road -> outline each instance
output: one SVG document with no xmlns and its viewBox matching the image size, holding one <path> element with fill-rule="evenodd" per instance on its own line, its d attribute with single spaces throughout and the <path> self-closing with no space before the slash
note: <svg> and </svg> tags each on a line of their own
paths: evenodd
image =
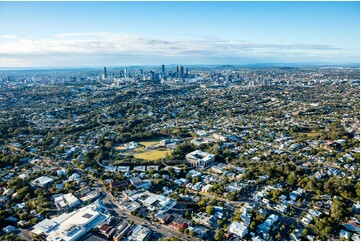
<svg viewBox="0 0 361 242">
<path fill-rule="evenodd" d="M 116 212 L 118 215 L 124 219 L 131 220 L 138 224 L 142 225 L 162 234 L 171 236 L 179 238 L 183 240 L 192 241 L 199 241 L 199 238 L 180 233 L 178 230 L 171 229 L 163 225 L 158 225 L 151 223 L 147 220 L 133 215 L 130 213 L 125 211 L 120 208 L 121 206 L 118 200 L 114 198 L 112 194 L 106 190 L 101 180 L 94 177 L 83 170 L 79 168 L 75 168 L 78 172 L 81 171 L 81 173 L 86 174 L 90 178 L 96 181 L 97 185 L 94 188 L 101 190 L 105 196 L 102 203 L 105 203 L 109 206 L 106 208 L 109 208 Z"/>
<path fill-rule="evenodd" d="M 25 241 L 31 241 L 35 240 L 29 235 L 30 230 L 24 229 L 20 229 L 20 232 L 16 235 L 20 238 Z"/>
<path fill-rule="evenodd" d="M 175 237 L 180 238 L 184 240 L 191 241 L 195 241 L 200 239 L 198 238 L 192 237 L 181 233 L 177 230 L 171 229 L 163 225 L 157 225 L 153 223 L 151 223 L 147 220 L 133 215 L 121 209 L 120 210 L 120 205 L 118 201 L 107 191 L 103 188 L 103 193 L 105 194 L 105 198 L 103 200 L 104 204 L 105 203 L 122 218 L 126 218 L 127 220 L 131 220 L 138 224 L 142 225 L 151 229 L 157 232 L 165 235 L 169 235 Z"/>
</svg>

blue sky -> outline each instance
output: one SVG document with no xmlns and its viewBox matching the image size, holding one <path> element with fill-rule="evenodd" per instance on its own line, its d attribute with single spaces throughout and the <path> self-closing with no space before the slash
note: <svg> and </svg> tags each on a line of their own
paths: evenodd
<svg viewBox="0 0 361 242">
<path fill-rule="evenodd" d="M 0 2 L 0 66 L 5 67 L 60 66 L 89 66 L 151 64 L 239 64 L 283 62 L 309 62 L 352 63 L 359 62 L 360 30 L 360 9 L 359 2 Z"/>
</svg>

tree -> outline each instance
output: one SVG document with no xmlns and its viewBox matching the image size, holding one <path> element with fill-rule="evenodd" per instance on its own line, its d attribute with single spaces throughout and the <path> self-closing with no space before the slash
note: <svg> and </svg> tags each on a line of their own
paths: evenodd
<svg viewBox="0 0 361 242">
<path fill-rule="evenodd" d="M 338 199 L 334 198 L 336 199 L 333 199 L 333 203 L 331 205 L 331 217 L 335 218 L 337 220 L 341 219 L 341 218 L 343 215 L 344 209 L 345 207 L 343 202 Z"/>
<path fill-rule="evenodd" d="M 207 201 L 203 199 L 198 202 L 198 206 L 201 208 L 204 208 L 206 205 Z"/>
<path fill-rule="evenodd" d="M 155 172 L 155 170 L 153 169 L 151 169 L 148 171 L 150 176 L 151 178 Z"/>
<path fill-rule="evenodd" d="M 105 143 L 105 147 L 109 150 L 112 146 L 112 142 L 111 141 L 108 141 Z"/>
<path fill-rule="evenodd" d="M 214 236 L 214 239 L 218 241 L 223 239 L 224 231 L 225 230 L 222 229 L 218 230 Z"/>
<path fill-rule="evenodd" d="M 206 209 L 207 214 L 209 215 L 213 215 L 214 211 L 214 206 L 207 206 Z"/>
<path fill-rule="evenodd" d="M 314 231 L 318 233 L 321 237 L 327 237 L 332 233 L 333 229 L 330 223 L 327 219 L 328 218 L 322 218 L 324 219 L 320 220 L 316 217 L 315 218 L 315 225 L 313 227 Z"/>
<path fill-rule="evenodd" d="M 198 182 L 200 182 L 201 178 L 198 176 L 192 179 L 192 183 L 194 184 Z"/>
<path fill-rule="evenodd" d="M 185 213 L 185 217 L 188 218 L 189 218 L 191 214 L 190 213 L 188 209 Z"/>
<path fill-rule="evenodd" d="M 288 176 L 287 181 L 288 184 L 292 186 L 293 184 L 294 186 L 297 180 L 297 176 L 296 178 L 295 172 L 291 172 Z"/>
<path fill-rule="evenodd" d="M 21 220 L 25 220 L 29 218 L 29 214 L 26 212 L 22 213 L 19 215 L 19 217 Z"/>
<path fill-rule="evenodd" d="M 255 229 L 256 225 L 255 221 L 252 221 L 250 224 L 250 230 L 254 231 L 253 230 Z"/>
<path fill-rule="evenodd" d="M 28 186 L 26 186 L 18 190 L 17 194 L 17 198 L 22 199 L 30 192 L 30 190 Z"/>
<path fill-rule="evenodd" d="M 235 201 L 237 198 L 237 192 L 235 191 L 231 191 L 233 192 L 228 193 L 226 196 L 227 199 L 231 201 Z"/>
<path fill-rule="evenodd" d="M 170 241 L 179 241 L 180 239 L 176 237 L 172 237 L 171 236 Z"/>
<path fill-rule="evenodd" d="M 306 236 L 309 232 L 307 228 L 305 228 L 304 230 L 303 228 L 302 235 L 303 237 L 307 237 Z"/>
</svg>

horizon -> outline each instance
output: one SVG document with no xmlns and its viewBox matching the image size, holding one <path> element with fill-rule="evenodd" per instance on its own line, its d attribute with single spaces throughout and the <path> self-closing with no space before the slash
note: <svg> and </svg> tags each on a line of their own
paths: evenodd
<svg viewBox="0 0 361 242">
<path fill-rule="evenodd" d="M 236 65 L 281 64 L 332 65 L 351 65 L 360 63 L 359 48 L 360 43 L 359 2 L 0 2 L 0 68 L 91 68 L 101 66 L 155 66 L 167 63 L 188 63 L 188 65 Z"/>
<path fill-rule="evenodd" d="M 284 67 L 296 68 L 311 67 L 355 67 L 360 68 L 360 63 L 315 63 L 309 62 L 311 63 L 302 62 L 296 63 L 288 62 L 290 63 L 284 62 L 286 63 L 257 63 L 235 64 L 188 64 L 184 63 L 180 64 L 164 64 L 166 68 L 175 68 L 176 66 L 197 67 L 234 67 L 246 68 L 248 67 L 255 68 L 257 67 L 264 68 L 271 67 L 269 68 Z M 127 68 L 146 67 L 157 68 L 161 68 L 162 64 L 161 65 L 151 64 L 140 64 L 138 65 L 124 65 L 92 66 L 49 66 L 27 67 L 0 67 L 0 71 L 9 71 L 46 70 L 66 70 L 97 69 L 101 69 L 105 67 L 113 69 Z"/>
</svg>

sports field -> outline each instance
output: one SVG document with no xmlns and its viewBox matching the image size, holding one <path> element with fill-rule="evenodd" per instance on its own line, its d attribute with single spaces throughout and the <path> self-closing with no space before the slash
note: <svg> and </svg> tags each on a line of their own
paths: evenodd
<svg viewBox="0 0 361 242">
<path fill-rule="evenodd" d="M 311 138 L 320 134 L 319 132 L 313 131 L 311 132 L 299 132 L 299 134 L 305 134 L 309 137 Z"/>
<path fill-rule="evenodd" d="M 142 152 L 135 154 L 133 154 L 135 158 L 137 158 L 147 160 L 155 160 L 164 158 L 167 154 L 169 152 L 171 152 L 167 149 L 159 149 L 155 150 L 151 150 Z"/>
<path fill-rule="evenodd" d="M 148 141 L 140 142 L 138 143 L 141 144 L 145 146 L 146 147 L 157 144 L 159 144 L 160 140 L 156 140 L 152 141 Z"/>
<path fill-rule="evenodd" d="M 147 150 L 146 148 L 150 146 L 159 144 L 159 143 L 161 139 L 156 139 L 152 140 L 148 140 L 140 142 L 138 142 L 141 146 L 133 150 L 129 151 L 123 154 L 132 155 L 136 158 L 146 160 L 155 160 L 164 158 L 167 154 L 168 152 L 170 155 L 170 150 L 166 148 L 162 148 L 154 149 Z M 114 148 L 120 151 L 122 147 L 116 147 Z"/>
</svg>

